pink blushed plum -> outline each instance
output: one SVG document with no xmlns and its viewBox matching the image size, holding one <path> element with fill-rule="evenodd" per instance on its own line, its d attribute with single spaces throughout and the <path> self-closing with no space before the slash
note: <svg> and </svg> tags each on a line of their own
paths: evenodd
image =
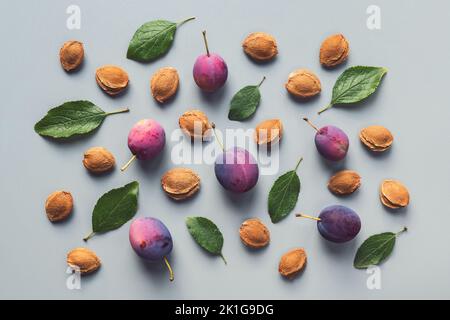
<svg viewBox="0 0 450 320">
<path fill-rule="evenodd" d="M 218 156 L 215 163 L 215 174 L 220 184 L 226 189 L 233 192 L 240 193 L 247 192 L 255 186 L 258 180 L 259 172 L 258 164 L 252 155 L 245 149 L 237 147 L 233 147 Z"/>
<path fill-rule="evenodd" d="M 127 169 L 127 168 L 136 158 L 140 160 L 149 160 L 157 156 L 163 149 L 165 145 L 165 132 L 161 125 L 156 121 L 152 119 L 143 119 L 136 123 L 129 132 L 128 139 L 128 146 L 133 156 L 121 169 L 123 171 Z"/>
<path fill-rule="evenodd" d="M 349 148 L 349 141 L 348 137 L 344 131 L 337 127 L 330 125 L 325 126 L 319 129 L 314 125 L 306 118 L 302 118 L 316 130 L 315 140 L 315 144 L 318 151 L 325 159 L 332 161 L 339 161 L 345 158 Z"/>
<path fill-rule="evenodd" d="M 130 226 L 129 235 L 130 244 L 138 256 L 148 261 L 157 261 L 164 260 L 170 272 L 170 280 L 173 281 L 173 273 L 169 263 L 166 257 L 171 253 L 173 246 L 172 236 L 166 226 L 158 219 L 150 217 L 142 217 L 134 220 Z"/>
<path fill-rule="evenodd" d="M 220 55 L 214 53 L 210 53 L 209 50 L 206 37 L 206 31 L 203 31 L 203 35 L 206 49 L 206 53 L 199 56 L 196 60 L 193 70 L 193 76 L 196 83 L 200 88 L 206 92 L 213 92 L 217 90 L 222 87 L 225 83 L 227 79 L 228 74 L 228 70 L 227 65 L 224 60 Z"/>
</svg>

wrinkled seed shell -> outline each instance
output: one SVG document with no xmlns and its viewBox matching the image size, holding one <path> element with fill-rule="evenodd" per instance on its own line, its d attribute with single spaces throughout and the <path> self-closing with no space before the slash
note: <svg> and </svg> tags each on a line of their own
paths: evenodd
<svg viewBox="0 0 450 320">
<path fill-rule="evenodd" d="M 84 48 L 82 43 L 78 41 L 68 41 L 63 44 L 60 50 L 59 54 L 60 58 L 60 62 L 64 70 L 68 71 L 72 71 L 78 68 L 82 64 L 84 57 Z"/>
<path fill-rule="evenodd" d="M 248 35 L 244 41 L 242 45 L 245 53 L 255 60 L 262 61 L 266 61 L 270 60 L 276 56 L 278 52 L 277 48 L 277 44 L 275 38 L 271 35 L 266 33 L 260 32 L 256 32 Z"/>
<path fill-rule="evenodd" d="M 155 72 L 151 79 L 150 86 L 153 98 L 161 103 L 165 102 L 175 95 L 179 85 L 179 77 L 178 73 L 176 69 L 172 67 L 164 67 Z"/>
<path fill-rule="evenodd" d="M 405 207 L 409 204 L 410 198 L 409 192 L 407 188 L 399 181 L 395 180 L 384 180 L 381 185 L 380 192 L 380 199 L 383 204 L 388 207 L 394 209 Z"/>
<path fill-rule="evenodd" d="M 269 119 L 271 120 L 266 120 L 258 124 L 255 130 L 255 140 L 258 145 L 266 144 L 270 145 L 279 141 L 282 137 L 283 131 L 283 127 L 282 122 L 278 119 Z M 273 135 L 271 134 L 273 130 Z"/>
<path fill-rule="evenodd" d="M 45 205 L 45 209 L 47 216 L 50 221 L 55 222 L 63 220 L 69 217 L 72 212 L 73 206 L 73 198 L 70 192 L 64 191 L 55 191 L 48 196 Z"/>
<path fill-rule="evenodd" d="M 382 126 L 375 125 L 364 128 L 360 131 L 360 139 L 362 143 L 366 146 L 372 151 L 377 152 L 381 152 L 386 150 L 391 147 L 393 142 L 394 138 L 390 131 L 386 128 Z"/>
<path fill-rule="evenodd" d="M 183 200 L 188 198 L 192 196 L 199 190 L 200 186 L 200 178 L 193 170 L 186 168 L 175 168 L 166 172 L 161 179 L 161 184 L 163 189 L 168 196 L 176 200 Z"/>
<path fill-rule="evenodd" d="M 245 221 L 241 224 L 239 232 L 242 242 L 247 246 L 255 249 L 264 247 L 268 245 L 270 241 L 270 233 L 268 229 L 262 222 L 262 221 L 256 218 L 252 218 L 254 219 L 249 219 Z"/>
<path fill-rule="evenodd" d="M 106 172 L 114 168 L 115 164 L 115 159 L 111 152 L 109 152 L 106 148 L 100 147 L 94 147 L 89 149 L 84 153 L 83 164 L 86 169 L 93 173 L 97 174 Z"/>
<path fill-rule="evenodd" d="M 122 92 L 127 87 L 129 82 L 129 78 L 127 72 L 121 68 L 116 66 L 110 65 L 106 65 L 101 67 L 96 70 L 96 80 L 99 86 L 108 94 L 113 96 L 118 94 Z"/>
<path fill-rule="evenodd" d="M 312 71 L 305 69 L 299 69 L 289 74 L 288 80 L 285 86 L 288 92 L 293 95 L 299 98 L 309 98 L 314 96 L 320 93 L 321 89 L 321 83 L 319 79 Z"/>
<path fill-rule="evenodd" d="M 343 170 L 338 172 L 329 179 L 328 186 L 329 190 L 333 193 L 339 195 L 347 195 L 352 193 L 360 187 L 361 183 L 361 179 L 360 175 L 356 172 L 351 170 Z"/>
<path fill-rule="evenodd" d="M 290 279 L 299 273 L 305 266 L 307 260 L 306 251 L 302 248 L 296 248 L 291 250 L 282 256 L 279 263 L 279 273 L 283 276 Z"/>
<path fill-rule="evenodd" d="M 387 207 L 393 209 L 397 209 L 402 207 L 400 207 L 395 205 L 389 202 L 389 200 L 380 193 L 380 199 L 383 205 Z"/>
<path fill-rule="evenodd" d="M 341 34 L 336 34 L 330 36 L 324 40 L 321 46 L 320 51 L 320 63 L 326 67 L 333 67 L 340 64 L 346 60 L 349 54 L 349 45 L 347 39 Z"/>
<path fill-rule="evenodd" d="M 182 114 L 179 119 L 179 125 L 181 129 L 193 139 L 205 139 L 210 133 L 211 125 L 208 118 L 205 113 L 199 110 L 189 110 Z M 199 128 L 201 124 L 201 132 L 195 132 L 195 124 L 198 123 Z"/>
<path fill-rule="evenodd" d="M 92 251 L 86 248 L 80 248 L 76 248 L 71 251 L 67 254 L 67 264 L 74 269 L 79 268 L 81 274 L 87 274 L 92 272 L 96 270 L 101 266 L 101 262 L 97 255 Z"/>
</svg>

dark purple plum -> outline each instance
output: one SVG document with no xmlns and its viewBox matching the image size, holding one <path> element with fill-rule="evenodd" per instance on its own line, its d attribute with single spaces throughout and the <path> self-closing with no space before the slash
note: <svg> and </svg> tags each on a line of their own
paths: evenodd
<svg viewBox="0 0 450 320">
<path fill-rule="evenodd" d="M 325 126 L 319 129 L 314 125 L 306 118 L 302 118 L 317 131 L 315 137 L 315 144 L 318 151 L 325 159 L 333 161 L 339 161 L 345 158 L 346 155 L 349 148 L 349 141 L 348 137 L 344 131 L 337 127 L 330 125 Z"/>
<path fill-rule="evenodd" d="M 157 261 L 164 260 L 170 272 L 170 280 L 173 281 L 173 273 L 169 263 L 168 264 L 167 256 L 171 253 L 173 246 L 172 236 L 166 226 L 158 219 L 150 217 L 142 217 L 134 220 L 130 225 L 129 236 L 130 243 L 137 255 L 146 260 L 151 261 Z"/>
<path fill-rule="evenodd" d="M 208 92 L 213 92 L 217 90 L 222 87 L 225 83 L 227 79 L 228 74 L 228 70 L 227 65 L 224 60 L 220 55 L 214 53 L 210 53 L 208 47 L 206 36 L 206 31 L 203 31 L 203 35 L 206 49 L 206 53 L 199 56 L 196 60 L 193 70 L 193 76 L 196 83 L 203 91 Z"/>
<path fill-rule="evenodd" d="M 326 239 L 333 242 L 340 243 L 346 242 L 354 239 L 361 229 L 361 221 L 357 213 L 353 210 L 347 207 L 340 205 L 334 205 L 326 207 L 322 210 L 317 218 L 302 214 L 297 214 L 298 217 L 303 217 L 313 219 L 317 221 L 317 227 L 320 234 Z"/>
<path fill-rule="evenodd" d="M 317 221 L 317 226 L 320 234 L 326 239 L 330 241 L 340 243 L 349 241 L 354 239 L 361 229 L 361 221 L 357 213 L 353 210 L 347 207 L 340 205 L 332 205 L 323 209 L 319 215 L 319 221 Z"/>
<path fill-rule="evenodd" d="M 248 191 L 256 185 L 259 175 L 259 170 L 257 162 L 251 154 L 245 149 L 237 147 L 233 147 L 218 156 L 215 163 L 215 173 L 218 180 L 224 188 L 232 192 L 241 193 Z"/>
</svg>

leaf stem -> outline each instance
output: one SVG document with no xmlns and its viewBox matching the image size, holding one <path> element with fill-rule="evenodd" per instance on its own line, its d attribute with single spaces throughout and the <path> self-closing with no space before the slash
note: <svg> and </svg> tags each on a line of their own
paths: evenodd
<svg viewBox="0 0 450 320">
<path fill-rule="evenodd" d="M 257 86 L 259 88 L 263 83 L 266 79 L 266 76 L 263 76 L 262 80 L 260 82 Z"/>
<path fill-rule="evenodd" d="M 121 109 L 114 111 L 106 113 L 107 117 L 109 115 L 122 113 L 129 112 L 129 108 L 124 108 L 122 109 Z"/>
<path fill-rule="evenodd" d="M 396 233 L 396 236 L 400 235 L 402 233 L 407 231 L 409 229 L 405 226 L 404 225 L 403 229 Z"/>
<path fill-rule="evenodd" d="M 220 253 L 220 257 L 221 257 L 225 264 L 226 266 L 227 264 L 227 260 L 225 258 L 222 253 Z"/>
<path fill-rule="evenodd" d="M 166 265 L 169 271 L 169 280 L 172 281 L 174 280 L 174 274 L 170 264 L 165 256 L 164 258 L 163 258 Z"/>
<path fill-rule="evenodd" d="M 212 121 L 211 126 L 213 129 L 214 135 L 216 139 L 215 139 L 223 151 L 224 153 L 225 151 L 225 150 L 224 146 L 222 142 L 219 138 L 216 132 L 216 128 L 215 123 L 213 123 Z"/>
<path fill-rule="evenodd" d="M 177 27 L 189 21 L 196 19 L 196 17 L 194 16 L 189 18 L 188 18 L 177 23 Z"/>
<path fill-rule="evenodd" d="M 320 218 L 307 215 L 303 214 L 296 214 L 296 217 L 302 217 L 318 221 L 322 221 L 321 220 Z"/>
<path fill-rule="evenodd" d="M 294 171 L 298 171 L 297 170 L 300 164 L 303 160 L 303 157 L 301 157 L 298 161 L 295 167 Z"/>
<path fill-rule="evenodd" d="M 305 121 L 313 128 L 318 132 L 319 132 L 319 128 L 312 123 L 307 117 L 303 117 L 304 122 Z"/>
<path fill-rule="evenodd" d="M 210 54 L 208 44 L 206 36 L 206 30 L 202 31 L 204 42 L 206 50 L 207 55 L 209 58 Z"/>
<path fill-rule="evenodd" d="M 318 112 L 319 115 L 325 111 L 331 108 L 333 105 L 334 104 L 330 103 L 327 105 L 322 109 Z"/>
<path fill-rule="evenodd" d="M 123 172 L 124 171 L 125 171 L 136 158 L 138 156 L 134 155 L 133 155 L 127 163 L 123 166 L 122 166 L 120 170 Z"/>
<path fill-rule="evenodd" d="M 87 235 L 87 236 L 82 239 L 86 242 L 95 235 L 95 232 L 91 232 L 91 233 Z"/>
</svg>

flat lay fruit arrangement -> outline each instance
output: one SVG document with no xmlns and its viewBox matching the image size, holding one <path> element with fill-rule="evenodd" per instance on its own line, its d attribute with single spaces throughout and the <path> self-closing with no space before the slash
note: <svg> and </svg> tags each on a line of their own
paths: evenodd
<svg viewBox="0 0 450 320">
<path fill-rule="evenodd" d="M 119 228 L 131 220 L 129 231 L 130 246 L 141 259 L 166 264 L 172 282 L 177 271 L 171 268 L 170 257 L 175 237 L 161 220 L 154 217 L 134 218 L 138 210 L 139 181 L 133 181 L 108 191 L 99 197 L 92 211 L 92 229 L 79 231 L 85 234 L 84 241 L 94 241 L 93 237 Z M 317 212 L 291 214 L 296 207 L 301 188 L 302 156 L 289 160 L 292 169 L 274 178 L 272 186 L 267 192 L 267 213 L 273 225 L 290 216 L 298 223 L 315 223 L 318 231 L 325 242 L 342 243 L 354 240 L 363 226 L 359 214 L 351 208 L 338 203 L 330 205 Z M 350 151 L 350 141 L 344 129 L 324 123 L 325 116 L 318 116 L 336 106 L 353 108 L 376 91 L 387 72 L 387 68 L 371 66 L 349 66 L 336 80 L 327 105 L 318 110 L 315 121 L 298 114 L 298 125 L 308 126 L 311 136 L 302 139 L 314 139 L 317 151 L 327 162 L 338 162 L 344 160 Z M 220 150 L 210 174 L 216 176 L 219 185 L 229 192 L 242 194 L 254 188 L 260 178 L 257 157 L 244 148 L 233 146 L 226 148 L 216 132 L 216 126 L 202 110 L 189 109 L 175 119 L 188 140 L 201 142 L 214 139 Z M 81 99 L 65 102 L 51 109 L 34 125 L 35 133 L 53 139 L 66 139 L 69 143 L 71 137 L 85 135 L 99 129 L 108 116 L 120 117 L 129 112 L 128 108 L 107 111 L 93 102 Z M 195 16 L 179 21 L 156 20 L 145 23 L 136 30 L 129 43 L 126 57 L 134 61 L 154 63 L 170 50 L 178 28 L 195 20 Z M 166 146 L 166 132 L 156 118 L 139 120 L 130 130 L 128 136 L 129 162 L 119 164 L 122 175 L 134 161 L 150 161 L 159 155 Z M 232 69 L 220 55 L 210 51 L 206 30 L 197 34 L 205 49 L 192 64 L 193 80 L 201 91 L 213 94 L 224 86 Z M 365 240 L 356 251 L 353 263 L 355 269 L 363 269 L 379 264 L 388 258 L 394 248 L 397 236 L 406 231 L 407 227 L 399 226 L 398 230 L 374 235 Z M 271 90 L 264 77 L 242 86 L 233 96 L 229 103 L 228 120 L 239 122 L 246 130 L 245 121 L 255 114 L 265 91 Z M 182 206 L 183 201 L 195 196 L 201 187 L 201 178 L 194 170 L 184 167 L 173 167 L 164 173 L 158 182 L 166 195 Z M 209 217 L 194 216 L 186 218 L 186 230 L 199 247 L 227 263 L 223 250 L 225 237 L 220 228 Z M 285 90 L 299 103 L 307 101 L 322 92 L 321 81 L 312 69 L 302 68 L 291 71 L 286 77 Z M 281 53 L 275 37 L 265 32 L 254 32 L 243 36 L 242 53 L 260 64 L 273 60 Z M 149 89 L 154 100 L 160 105 L 173 99 L 180 85 L 179 70 L 169 66 L 161 66 L 153 75 L 149 75 Z M 340 33 L 329 36 L 318 43 L 317 57 L 325 70 L 332 69 L 346 61 L 350 53 L 350 41 Z M 125 95 L 132 76 L 120 66 L 104 65 L 95 69 L 95 80 L 99 89 L 109 96 Z M 242 244 L 252 250 L 259 250 L 269 245 L 271 238 L 270 228 L 255 216 L 244 221 L 232 237 L 240 237 Z M 379 201 L 391 211 L 407 207 L 410 201 L 409 191 L 403 183 L 393 177 L 379 182 Z M 393 146 L 394 136 L 390 130 L 379 124 L 374 124 L 361 129 L 359 133 L 362 148 L 374 153 L 384 153 Z M 81 157 L 81 164 L 95 177 L 117 169 L 114 155 L 101 145 L 87 149 Z M 333 173 L 325 187 L 338 198 L 351 195 L 361 187 L 364 178 L 353 167 Z M 66 219 L 71 215 L 75 200 L 68 190 L 57 190 L 49 195 L 45 202 L 45 214 L 53 224 Z M 304 270 L 307 263 L 307 252 L 303 247 L 289 248 L 280 254 L 278 272 L 283 277 L 291 279 Z M 280 142 L 285 134 L 282 119 L 267 119 L 258 124 L 254 130 L 254 142 L 259 146 L 270 147 Z M 66 258 L 68 265 L 82 274 L 92 273 L 101 267 L 101 259 L 89 248 L 79 247 L 69 251 Z M 84 44 L 79 41 L 72 40 L 64 43 L 59 52 L 60 64 L 68 76 L 82 65 L 85 54 Z"/>
</svg>

